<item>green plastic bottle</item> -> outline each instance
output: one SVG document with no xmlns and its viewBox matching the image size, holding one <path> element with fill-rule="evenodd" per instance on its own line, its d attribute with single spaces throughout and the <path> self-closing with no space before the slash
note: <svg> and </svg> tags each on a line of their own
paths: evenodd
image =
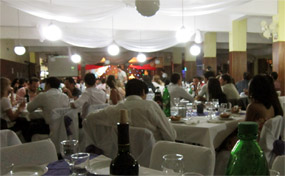
<svg viewBox="0 0 285 176">
<path fill-rule="evenodd" d="M 263 152 L 260 147 L 256 140 L 257 139 L 258 131 L 258 124 L 255 122 L 240 122 L 238 126 L 238 138 L 240 139 L 235 145 L 231 152 L 231 155 L 227 166 L 226 175 L 269 175 L 269 171 L 266 159 Z"/>
<path fill-rule="evenodd" d="M 163 93 L 163 110 L 166 116 L 169 117 L 170 117 L 170 95 L 167 87 L 166 85 Z"/>
</svg>

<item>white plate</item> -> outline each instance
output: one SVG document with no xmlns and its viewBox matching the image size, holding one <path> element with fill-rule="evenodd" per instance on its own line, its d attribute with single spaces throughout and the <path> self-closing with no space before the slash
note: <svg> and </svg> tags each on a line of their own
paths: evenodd
<svg viewBox="0 0 285 176">
<path fill-rule="evenodd" d="M 91 164 L 90 165 L 87 169 L 88 171 L 89 172 L 93 174 L 104 175 L 109 175 L 109 171 L 111 160 L 104 160 L 106 161 L 101 161 L 95 162 Z"/>
<path fill-rule="evenodd" d="M 9 176 L 13 175 L 18 176 L 24 176 L 22 175 L 29 176 L 36 176 L 45 174 L 48 170 L 48 168 L 44 166 L 40 166 L 32 165 L 30 166 L 14 166 L 12 170 L 12 173 L 8 172 L 10 173 L 5 174 L 6 176 L 10 175 Z"/>
<path fill-rule="evenodd" d="M 229 120 L 233 120 L 233 118 L 232 117 L 226 118 L 217 117 L 220 119 L 218 120 L 225 120 L 225 121 Z"/>
</svg>

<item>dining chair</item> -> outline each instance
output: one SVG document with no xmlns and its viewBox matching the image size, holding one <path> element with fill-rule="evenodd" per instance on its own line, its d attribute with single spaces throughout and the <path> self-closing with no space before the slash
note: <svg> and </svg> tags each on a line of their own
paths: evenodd
<svg viewBox="0 0 285 176">
<path fill-rule="evenodd" d="M 150 168 L 158 170 L 162 170 L 161 165 L 163 161 L 163 156 L 167 154 L 179 154 L 183 155 L 184 167 L 184 172 L 194 172 L 199 173 L 205 175 L 213 175 L 214 171 L 215 161 L 215 156 L 214 152 L 210 149 L 206 147 L 197 146 L 189 144 L 180 143 L 167 141 L 159 141 L 154 145 L 151 156 L 150 163 Z"/>
<path fill-rule="evenodd" d="M 22 144 L 22 143 L 17 135 L 14 131 L 7 129 L 3 130 L 0 130 L 0 141 L 1 139 L 0 147 L 4 147 L 9 146 Z"/>
<path fill-rule="evenodd" d="M 46 139 L 48 140 L 43 140 L 34 142 L 26 143 L 18 145 L 9 146 L 0 148 L 1 157 L 1 175 L 7 173 L 10 169 L 10 167 L 13 163 L 15 166 L 20 165 L 40 165 L 45 164 L 56 161 L 58 160 L 56 151 L 55 147 L 53 143 L 50 139 Z"/>
<path fill-rule="evenodd" d="M 102 150 L 104 155 L 108 157 L 114 159 L 117 155 L 118 148 L 117 139 L 117 126 L 109 125 L 104 122 L 100 123 L 101 121 L 96 118 L 96 114 L 100 115 L 100 111 L 99 113 L 93 113 L 93 116 L 88 116 L 83 122 L 83 127 L 87 141 L 86 146 L 93 145 Z M 130 150 L 132 154 L 139 164 L 143 166 L 148 167 L 149 165 L 151 153 L 154 143 L 155 145 L 155 140 L 153 135 L 151 131 L 145 128 L 136 127 L 130 126 L 129 128 L 130 146 Z"/>
<path fill-rule="evenodd" d="M 88 110 L 88 114 L 87 115 L 92 112 L 95 112 L 101 109 L 103 109 L 107 107 L 108 106 L 110 105 L 108 104 L 91 104 L 93 105 L 89 105 Z"/>
<path fill-rule="evenodd" d="M 284 121 L 282 116 L 279 115 L 266 121 L 263 126 L 260 135 L 259 144 L 264 153 L 266 158 L 269 165 L 270 168 L 272 164 L 272 163 L 276 156 L 273 151 L 273 143 L 281 137 L 279 136 L 284 136 L 285 131 L 284 130 Z"/>
<path fill-rule="evenodd" d="M 279 175 L 285 175 L 285 166 L 284 168 L 285 162 L 285 155 L 281 155 L 283 156 L 277 156 L 273 162 L 272 167 L 272 169 L 277 171 L 281 174 Z"/>
</svg>

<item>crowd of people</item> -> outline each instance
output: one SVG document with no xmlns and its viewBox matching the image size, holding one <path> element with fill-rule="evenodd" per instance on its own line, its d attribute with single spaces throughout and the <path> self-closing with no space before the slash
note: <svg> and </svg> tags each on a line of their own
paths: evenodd
<svg viewBox="0 0 285 176">
<path fill-rule="evenodd" d="M 85 119 L 88 114 L 88 106 L 95 104 L 111 104 L 108 108 L 104 109 L 105 114 L 112 114 L 113 119 L 108 119 L 113 125 L 117 122 L 120 108 L 126 109 L 130 112 L 130 124 L 134 126 L 147 128 L 153 132 L 154 136 L 157 140 L 169 140 L 174 141 L 176 137 L 176 132 L 169 123 L 168 119 L 161 108 L 154 101 L 150 102 L 146 100 L 146 96 L 150 90 L 154 92 L 158 90 L 162 95 L 166 85 L 170 95 L 171 106 L 174 106 L 174 98 L 184 99 L 190 102 L 199 101 L 210 101 L 214 99 L 218 99 L 220 104 L 229 102 L 233 103 L 238 102 L 241 94 L 247 95 L 251 102 L 247 107 L 245 120 L 258 122 L 260 131 L 265 121 L 278 115 L 284 115 L 275 90 L 281 89 L 276 82 L 278 76 L 274 72 L 270 75 L 257 75 L 252 78 L 249 73 L 244 73 L 244 79 L 234 84 L 232 77 L 228 74 L 223 74 L 216 76 L 214 72 L 210 70 L 206 71 L 203 76 L 195 76 L 185 89 L 185 84 L 182 80 L 182 76 L 178 73 L 173 73 L 169 78 L 165 72 L 160 75 L 155 75 L 151 78 L 149 75 L 144 75 L 141 80 L 135 79 L 127 81 L 126 73 L 119 67 L 119 73 L 116 80 L 115 75 L 108 75 L 107 79 L 103 78 L 96 78 L 93 73 L 87 73 L 82 82 L 76 82 L 71 76 L 61 80 L 55 77 L 49 77 L 40 83 L 38 78 L 32 77 L 28 82 L 24 79 L 16 79 L 12 82 L 7 78 L 1 76 L 1 129 L 11 129 L 15 131 L 21 131 L 24 137 L 27 142 L 31 141 L 32 135 L 37 133 L 44 134 L 49 134 L 50 115 L 53 109 L 66 107 L 77 108 L 82 108 L 82 112 L 80 118 Z M 29 113 L 41 108 L 42 112 L 42 118 L 33 119 L 29 121 L 21 117 L 21 113 L 26 108 Z"/>
</svg>

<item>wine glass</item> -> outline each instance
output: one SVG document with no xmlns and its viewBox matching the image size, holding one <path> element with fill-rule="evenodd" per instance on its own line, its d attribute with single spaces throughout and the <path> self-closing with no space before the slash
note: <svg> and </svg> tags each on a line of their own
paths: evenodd
<svg viewBox="0 0 285 176">
<path fill-rule="evenodd" d="M 176 107 L 178 106 L 180 102 L 180 98 L 174 98 L 173 101 L 174 99 L 174 103 Z"/>
<path fill-rule="evenodd" d="M 70 171 L 73 166 L 73 162 L 71 156 L 73 154 L 77 153 L 78 151 L 78 140 L 65 140 L 61 142 L 61 154 L 63 158 L 68 164 L 70 168 Z"/>
<path fill-rule="evenodd" d="M 163 171 L 164 175 L 181 175 L 183 174 L 184 166 L 183 159 L 183 155 L 179 154 L 167 154 L 163 156 L 163 161 L 161 166 Z"/>
<path fill-rule="evenodd" d="M 214 109 L 215 114 L 217 110 L 218 112 L 219 106 L 219 99 L 212 99 L 213 104 L 214 108 Z"/>
<path fill-rule="evenodd" d="M 214 108 L 213 102 L 207 101 L 209 102 L 205 102 L 206 109 L 208 110 L 208 116 L 209 120 L 212 120 L 213 116 L 213 112 Z"/>
</svg>

